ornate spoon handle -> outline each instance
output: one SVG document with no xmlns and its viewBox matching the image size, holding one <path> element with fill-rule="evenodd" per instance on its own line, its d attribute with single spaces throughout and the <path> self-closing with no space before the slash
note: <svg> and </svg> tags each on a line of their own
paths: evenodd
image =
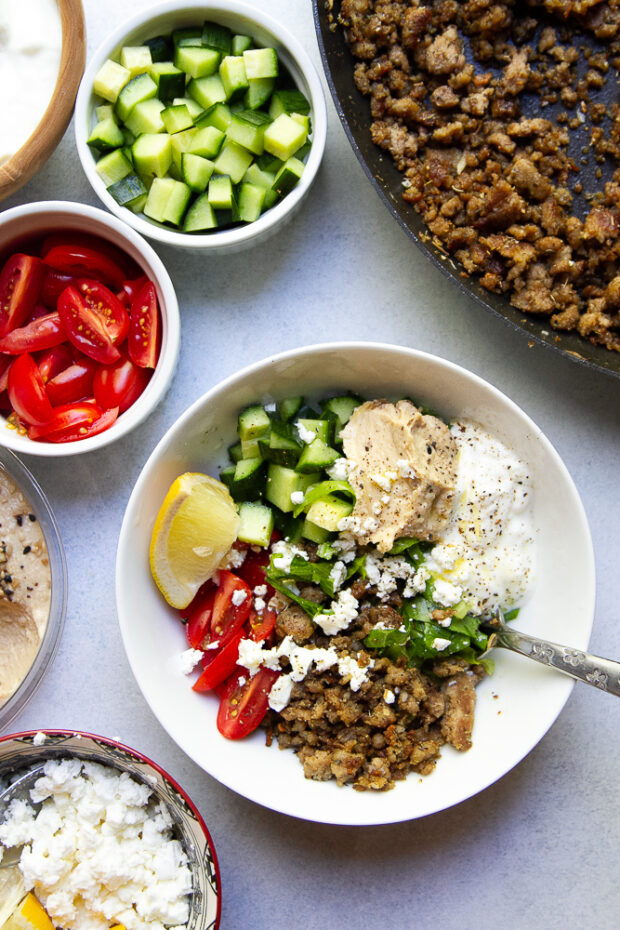
<svg viewBox="0 0 620 930">
<path fill-rule="evenodd" d="M 536 638 L 506 627 L 502 627 L 493 631 L 488 647 L 499 646 L 515 651 L 540 663 L 552 667 L 565 674 L 613 694 L 620 696 L 620 663 L 609 659 L 601 658 L 585 652 Z"/>
</svg>

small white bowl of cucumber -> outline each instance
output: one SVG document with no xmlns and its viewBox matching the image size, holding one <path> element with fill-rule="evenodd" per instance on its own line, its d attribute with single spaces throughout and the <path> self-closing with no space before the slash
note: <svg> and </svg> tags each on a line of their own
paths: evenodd
<svg viewBox="0 0 620 930">
<path fill-rule="evenodd" d="M 152 9 L 147 19 L 142 12 L 116 29 L 94 54 L 83 78 L 76 102 L 75 127 L 78 152 L 87 177 L 104 206 L 143 235 L 172 246 L 221 252 L 238 250 L 270 235 L 296 212 L 315 179 L 325 148 L 327 122 L 325 98 L 317 72 L 302 46 L 283 26 L 261 11 L 234 0 L 198 5 L 169 0 Z"/>
</svg>

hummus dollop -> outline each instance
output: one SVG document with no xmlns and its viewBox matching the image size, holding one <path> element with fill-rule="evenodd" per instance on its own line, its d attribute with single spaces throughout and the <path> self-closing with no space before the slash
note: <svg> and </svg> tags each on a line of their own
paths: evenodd
<svg viewBox="0 0 620 930">
<path fill-rule="evenodd" d="M 374 400 L 363 404 L 355 410 L 342 433 L 344 454 L 347 460 L 348 479 L 356 494 L 356 503 L 351 516 L 345 519 L 342 529 L 349 532 L 362 544 L 373 543 L 383 554 L 391 549 L 396 539 L 407 536 L 430 541 L 438 541 L 449 520 L 452 510 L 457 471 L 457 445 L 446 424 L 434 416 L 422 414 L 411 401 L 401 400 L 394 404 L 386 400 Z"/>
</svg>

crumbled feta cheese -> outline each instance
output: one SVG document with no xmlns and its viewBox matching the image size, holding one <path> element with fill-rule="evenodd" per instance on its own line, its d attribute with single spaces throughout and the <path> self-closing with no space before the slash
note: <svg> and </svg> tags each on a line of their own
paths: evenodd
<svg viewBox="0 0 620 930">
<path fill-rule="evenodd" d="M 274 567 L 285 572 L 289 571 L 292 561 L 295 556 L 308 560 L 308 554 L 304 549 L 289 543 L 284 540 L 280 540 L 272 545 L 272 554 Z"/>
<path fill-rule="evenodd" d="M 317 614 L 314 619 L 316 624 L 320 626 L 326 635 L 333 635 L 349 626 L 353 619 L 357 618 L 359 603 L 349 589 L 340 590 L 337 601 L 332 601 L 330 608 L 331 613 Z"/>
<path fill-rule="evenodd" d="M 304 491 L 299 490 L 297 491 L 293 491 L 290 496 L 291 504 L 296 505 L 303 503 L 305 495 Z"/>
<path fill-rule="evenodd" d="M 438 651 L 444 651 L 447 647 L 451 645 L 451 640 L 437 637 L 432 642 L 432 647 Z"/>
<path fill-rule="evenodd" d="M 281 712 L 288 704 L 290 699 L 294 682 L 289 674 L 279 676 L 269 692 L 268 701 L 270 708 L 277 712 Z"/>
<path fill-rule="evenodd" d="M 462 598 L 462 589 L 458 586 L 456 586 L 439 578 L 434 581 L 433 588 L 435 601 L 445 607 L 452 607 L 459 603 Z"/>
<path fill-rule="evenodd" d="M 447 628 L 451 626 L 452 619 L 451 615 L 444 618 L 437 620 L 438 625 L 444 628 Z"/>
<path fill-rule="evenodd" d="M 266 603 L 264 599 L 260 597 L 256 597 L 254 600 L 254 609 L 259 613 L 263 611 L 266 607 Z"/>
<path fill-rule="evenodd" d="M 238 589 L 233 592 L 231 599 L 233 606 L 240 606 L 246 600 L 247 592 L 242 589 Z"/>
<path fill-rule="evenodd" d="M 331 543 L 332 548 L 338 552 L 342 561 L 347 564 L 355 560 L 357 548 L 354 539 L 348 536 L 343 535 Z"/>
<path fill-rule="evenodd" d="M 383 696 L 385 703 L 389 704 L 393 704 L 395 701 L 395 693 L 389 689 L 385 689 Z"/>
<path fill-rule="evenodd" d="M 239 568 L 245 560 L 247 553 L 247 549 L 240 549 L 232 547 L 225 555 L 219 564 L 218 568 L 226 570 L 227 569 Z"/>
<path fill-rule="evenodd" d="M 338 458 L 331 466 L 326 469 L 328 476 L 333 480 L 348 480 L 348 462 L 346 458 Z"/>
<path fill-rule="evenodd" d="M 316 430 L 313 430 L 306 427 L 302 422 L 298 420 L 295 425 L 298 431 L 299 436 L 303 443 L 309 444 L 315 439 L 316 435 Z"/>
<path fill-rule="evenodd" d="M 347 572 L 346 567 L 343 561 L 339 560 L 334 563 L 334 564 L 330 572 L 329 577 L 333 585 L 334 591 L 338 591 L 341 587 L 345 580 Z"/>
<path fill-rule="evenodd" d="M 374 665 L 374 660 L 370 660 L 368 666 L 362 667 L 352 656 L 346 656 L 338 659 L 338 671 L 341 676 L 349 679 L 349 686 L 351 690 L 355 692 L 359 690 L 362 683 L 367 680 L 368 672 Z"/>
<path fill-rule="evenodd" d="M 258 597 L 264 597 L 267 593 L 268 588 L 266 584 L 262 584 L 255 587 L 253 590 L 254 595 Z"/>
<path fill-rule="evenodd" d="M 387 493 L 390 492 L 393 483 L 387 475 L 377 474 L 373 474 L 369 476 L 371 481 Z"/>
<path fill-rule="evenodd" d="M 191 648 L 181 653 L 179 657 L 180 661 L 181 672 L 186 675 L 190 674 L 203 657 L 203 651 Z"/>
<path fill-rule="evenodd" d="M 409 462 L 405 459 L 399 459 L 396 463 L 397 473 L 398 471 L 398 476 L 407 478 L 408 477 L 412 478 L 416 478 L 417 474 Z"/>
<path fill-rule="evenodd" d="M 383 509 L 383 504 L 379 501 L 373 501 L 372 506 L 373 513 L 378 516 L 379 515 L 380 515 Z"/>
</svg>

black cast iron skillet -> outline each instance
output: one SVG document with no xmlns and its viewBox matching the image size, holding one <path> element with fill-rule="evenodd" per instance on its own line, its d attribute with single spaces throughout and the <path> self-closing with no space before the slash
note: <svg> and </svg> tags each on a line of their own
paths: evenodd
<svg viewBox="0 0 620 930">
<path fill-rule="evenodd" d="M 402 199 L 402 174 L 397 171 L 390 157 L 372 142 L 369 129 L 371 120 L 368 100 L 357 90 L 353 78 L 353 59 L 348 49 L 343 28 L 335 25 L 340 4 L 339 0 L 313 0 L 315 25 L 324 69 L 336 109 L 351 144 L 365 172 L 390 212 L 420 249 L 464 292 L 470 295 L 485 309 L 507 322 L 520 333 L 589 368 L 620 377 L 620 353 L 590 343 L 573 333 L 552 330 L 547 319 L 526 315 L 512 306 L 506 298 L 481 288 L 474 277 L 462 277 L 462 268 L 434 244 L 420 215 Z M 589 177 L 598 188 L 605 181 L 593 180 L 597 165 L 583 165 L 581 177 L 587 181 Z M 606 86 L 610 101 L 617 98 L 616 82 L 610 79 Z M 575 150 L 583 146 L 583 139 L 575 138 Z"/>
</svg>

